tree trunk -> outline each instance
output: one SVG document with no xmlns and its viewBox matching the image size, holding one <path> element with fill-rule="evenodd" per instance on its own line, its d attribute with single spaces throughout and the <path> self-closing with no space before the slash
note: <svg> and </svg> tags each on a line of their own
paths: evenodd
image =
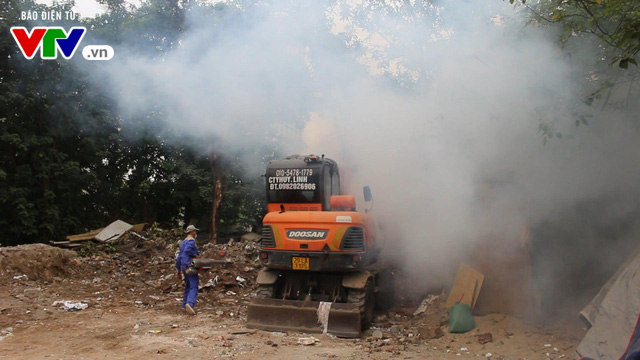
<svg viewBox="0 0 640 360">
<path fill-rule="evenodd" d="M 210 153 L 209 160 L 211 170 L 214 189 L 212 202 L 211 223 L 210 242 L 215 243 L 217 242 L 218 236 L 220 217 L 220 208 L 222 197 L 222 172 L 219 161 L 219 158 L 217 154 Z"/>
</svg>

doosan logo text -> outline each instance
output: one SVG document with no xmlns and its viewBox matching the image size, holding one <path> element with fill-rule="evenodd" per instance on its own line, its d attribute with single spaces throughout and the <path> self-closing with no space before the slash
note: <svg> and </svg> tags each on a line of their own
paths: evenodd
<svg viewBox="0 0 640 360">
<path fill-rule="evenodd" d="M 86 28 L 82 27 L 73 27 L 67 32 L 61 27 L 34 27 L 29 33 L 25 27 L 12 27 L 11 32 L 23 55 L 28 59 L 33 59 L 38 49 L 40 49 L 40 58 L 46 60 L 52 60 L 57 58 L 59 51 L 65 59 L 70 59 L 74 54 L 83 38 L 86 33 Z M 90 60 L 110 60 L 114 54 L 113 48 L 107 45 L 89 45 L 84 48 L 82 52 L 85 59 Z"/>
<path fill-rule="evenodd" d="M 324 239 L 327 234 L 327 230 L 301 230 L 295 229 L 297 230 L 287 230 L 287 237 L 291 239 Z"/>
</svg>

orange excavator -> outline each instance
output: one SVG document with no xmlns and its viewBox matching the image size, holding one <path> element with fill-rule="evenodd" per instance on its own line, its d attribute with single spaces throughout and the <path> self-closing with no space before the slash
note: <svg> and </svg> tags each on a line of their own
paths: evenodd
<svg viewBox="0 0 640 360">
<path fill-rule="evenodd" d="M 260 259 L 263 266 L 257 277 L 258 289 L 248 308 L 247 327 L 275 331 L 326 332 L 342 337 L 359 337 L 362 330 L 370 325 L 376 305 L 381 308 L 389 305 L 393 297 L 392 286 L 389 273 L 378 268 L 378 258 L 382 249 L 383 237 L 369 211 L 357 212 L 354 196 L 342 194 L 339 169 L 336 162 L 323 156 L 307 155 L 295 155 L 269 162 L 266 173 L 266 190 L 268 202 L 268 211 L 263 220 Z M 364 186 L 364 197 L 366 202 L 372 202 L 370 187 Z"/>
</svg>

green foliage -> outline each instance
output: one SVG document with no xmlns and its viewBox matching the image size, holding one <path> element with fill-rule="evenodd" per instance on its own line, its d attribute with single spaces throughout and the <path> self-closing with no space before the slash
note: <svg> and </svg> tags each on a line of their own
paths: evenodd
<svg viewBox="0 0 640 360">
<path fill-rule="evenodd" d="M 118 218 L 132 223 L 147 222 L 174 229 L 180 223 L 195 223 L 205 230 L 211 219 L 212 201 L 214 196 L 212 171 L 209 160 L 212 151 L 203 151 L 197 144 L 203 139 L 187 138 L 163 128 L 162 108 L 154 109 L 136 118 L 122 118 L 108 92 L 87 78 L 94 64 L 87 64 L 81 69 L 72 62 L 62 59 L 54 60 L 24 59 L 11 36 L 4 36 L 0 42 L 0 121 L 0 231 L 3 235 L 3 245 L 63 239 L 67 235 L 102 227 Z M 121 0 L 100 0 L 108 6 L 108 12 L 94 19 L 56 22 L 57 26 L 87 26 L 95 36 L 115 45 L 125 38 L 132 38 L 146 52 L 154 52 L 159 59 L 176 46 L 185 29 L 185 12 L 200 4 L 188 1 L 166 0 L 147 0 L 136 8 Z M 245 175 L 240 158 L 230 156 L 222 159 L 223 198 L 221 221 L 227 226 L 255 226 L 261 219 L 263 208 L 263 178 Z M 0 32 L 7 35 L 11 26 L 51 25 L 27 23 L 19 20 L 20 10 L 70 9 L 71 3 L 55 3 L 51 7 L 28 0 L 8 0 L 0 10 Z M 88 244 L 83 253 L 90 254 L 96 250 Z M 219 7 L 211 6 L 212 12 Z"/>
<path fill-rule="evenodd" d="M 542 23 L 554 23 L 562 26 L 563 31 L 560 37 L 561 44 L 566 45 L 572 37 L 581 36 L 593 36 L 599 39 L 603 54 L 609 58 L 612 64 L 616 64 L 623 68 L 628 68 L 629 63 L 637 65 L 637 57 L 640 50 L 640 3 L 635 0 L 542 0 L 533 5 L 523 2 L 533 13 L 533 20 Z"/>
<path fill-rule="evenodd" d="M 630 113 L 629 118 L 633 120 L 640 95 L 638 84 L 640 77 L 640 70 L 637 65 L 640 48 L 640 2 L 636 0 L 542 0 L 535 2 L 509 0 L 512 4 L 517 3 L 528 11 L 532 25 L 554 28 L 559 48 L 567 54 L 568 63 L 575 68 L 572 87 L 582 94 L 584 103 L 592 108 L 621 110 Z M 589 124 L 588 118 L 592 115 L 580 113 L 578 105 L 568 110 L 575 115 L 570 121 L 577 127 Z M 545 142 L 557 135 L 544 125 L 555 121 L 543 118 L 539 130 Z"/>
<path fill-rule="evenodd" d="M 77 251 L 78 255 L 81 257 L 89 257 L 97 255 L 101 253 L 101 249 L 100 248 L 97 244 L 92 241 L 86 241 Z"/>
</svg>

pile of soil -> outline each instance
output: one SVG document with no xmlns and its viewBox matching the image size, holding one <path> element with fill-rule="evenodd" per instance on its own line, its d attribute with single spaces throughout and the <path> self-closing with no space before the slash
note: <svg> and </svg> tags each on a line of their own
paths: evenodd
<svg viewBox="0 0 640 360">
<path fill-rule="evenodd" d="M 43 244 L 29 244 L 12 247 L 6 247 L 0 248 L 0 278 L 5 279 L 16 276 L 18 277 L 25 276 L 29 279 L 34 280 L 50 280 L 54 277 L 62 277 L 70 274 L 76 269 L 80 262 L 76 260 L 77 256 L 74 251 L 54 247 Z"/>
</svg>

